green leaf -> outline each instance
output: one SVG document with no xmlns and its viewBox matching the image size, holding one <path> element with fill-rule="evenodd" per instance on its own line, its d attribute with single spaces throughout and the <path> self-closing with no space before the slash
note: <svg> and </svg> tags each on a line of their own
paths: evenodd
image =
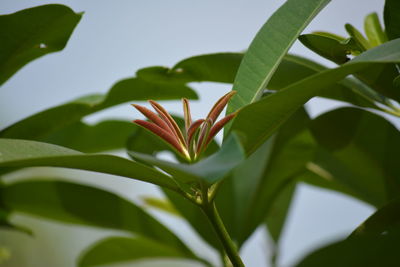
<svg viewBox="0 0 400 267">
<path fill-rule="evenodd" d="M 327 90 L 331 90 L 330 86 L 350 74 L 354 73 L 374 64 L 396 62 L 400 62 L 400 40 L 394 40 L 372 49 L 364 53 L 345 64 L 339 67 L 321 72 L 289 86 L 278 92 L 268 96 L 257 102 L 249 105 L 243 108 L 235 119 L 232 126 L 231 130 L 237 132 L 242 139 L 242 142 L 247 153 L 252 153 L 269 137 L 299 108 L 311 98 L 319 94 L 323 89 Z"/>
<path fill-rule="evenodd" d="M 349 59 L 348 55 L 351 51 L 351 47 L 335 39 L 328 37 L 316 34 L 305 34 L 300 36 L 299 35 L 299 40 L 308 48 L 321 56 L 330 60 L 338 64 L 346 63 Z"/>
<path fill-rule="evenodd" d="M 271 90 L 280 90 L 303 79 L 328 69 L 326 67 L 308 59 L 298 56 L 290 55 L 286 55 L 277 69 L 267 87 Z M 337 100 L 354 104 L 359 106 L 366 107 L 377 108 L 373 101 L 385 104 L 387 100 L 367 86 L 360 82 L 358 82 L 354 79 L 346 78 L 332 85 L 329 90 L 325 90 L 319 93 L 318 96 Z"/>
<path fill-rule="evenodd" d="M 368 50 L 368 49 L 372 48 L 372 47 L 368 40 L 363 36 L 361 32 L 358 31 L 355 27 L 350 24 L 345 24 L 345 28 L 348 33 L 355 41 L 358 47 L 359 47 L 364 51 Z"/>
<path fill-rule="evenodd" d="M 311 128 L 314 136 L 319 145 L 319 148 L 313 163 L 317 165 L 329 175 L 329 179 L 335 180 L 355 193 L 362 199 L 376 206 L 380 206 L 399 195 L 400 191 L 400 167 L 398 163 L 397 156 L 400 146 L 400 132 L 390 123 L 380 116 L 361 110 L 353 108 L 342 108 L 324 114 L 314 120 L 311 124 Z"/>
<path fill-rule="evenodd" d="M 162 83 L 179 83 L 200 82 L 205 81 L 227 83 L 233 83 L 236 73 L 243 56 L 241 53 L 216 53 L 214 54 L 208 54 L 191 57 L 183 60 L 179 62 L 170 69 L 165 67 L 151 67 L 142 69 L 137 72 L 137 76 L 145 80 L 152 81 L 156 81 Z"/>
<path fill-rule="evenodd" d="M 394 231 L 390 232 L 386 235 L 382 235 L 373 237 L 363 237 L 347 240 L 340 241 L 319 249 L 313 252 L 294 266 L 299 267 L 318 267 L 322 266 L 327 267 L 335 267 L 340 266 L 347 267 L 383 266 L 388 267 L 394 267 L 398 265 L 398 249 L 400 245 L 400 232 L 398 228 Z"/>
<path fill-rule="evenodd" d="M 158 159 L 152 156 L 130 151 L 129 154 L 134 158 L 160 168 L 171 175 L 175 179 L 185 184 L 194 183 L 201 181 L 205 181 L 211 184 L 216 182 L 222 179 L 234 168 L 242 161 L 244 160 L 244 152 L 236 136 L 232 135 L 222 146 L 220 150 L 214 154 L 194 164 L 180 164 Z"/>
<path fill-rule="evenodd" d="M 372 235 L 379 235 L 384 233 L 396 227 L 400 227 L 400 198 L 396 198 L 385 205 L 378 210 L 359 226 L 356 228 L 350 236 L 350 238 L 353 238 L 361 236 Z"/>
<path fill-rule="evenodd" d="M 382 44 L 388 41 L 387 38 L 386 34 L 385 34 L 379 21 L 379 17 L 378 17 L 377 13 L 372 13 L 368 15 L 367 15 L 364 22 L 364 29 L 370 43 L 372 47 L 374 47 Z"/>
<path fill-rule="evenodd" d="M 397 38 L 400 38 L 400 2 L 397 0 L 385 0 L 384 13 L 384 21 L 386 33 L 390 41 Z"/>
<path fill-rule="evenodd" d="M 181 215 L 196 231 L 205 241 L 213 247 L 221 252 L 224 251 L 221 243 L 217 236 L 217 234 L 214 229 L 210 222 L 202 210 L 198 206 L 184 198 L 179 194 L 175 192 L 165 189 L 163 189 L 164 194 L 166 195 L 175 208 Z"/>
<path fill-rule="evenodd" d="M 61 131 L 55 133 L 48 137 L 46 141 L 49 143 L 55 144 L 73 149 L 83 152 L 89 153 L 93 153 L 118 149 L 125 147 L 128 138 L 139 129 L 132 123 L 127 121 L 113 120 L 105 120 L 94 125 L 90 125 L 82 122 L 77 122 L 68 126 Z"/>
<path fill-rule="evenodd" d="M 52 135 L 65 128 L 80 121 L 83 117 L 107 108 L 113 106 L 131 101 L 142 101 L 150 99 L 159 100 L 165 100 L 178 99 L 182 97 L 191 98 L 197 98 L 195 92 L 185 85 L 163 85 L 152 82 L 145 81 L 137 78 L 131 78 L 120 81 L 114 85 L 106 95 L 90 95 L 70 102 L 62 105 L 51 108 L 33 115 L 18 122 L 4 129 L 0 133 L 0 137 L 9 138 L 37 140 L 38 141 L 47 141 L 52 138 Z"/>
<path fill-rule="evenodd" d="M 244 57 L 238 71 L 233 88 L 237 91 L 237 95 L 232 99 L 227 109 L 228 114 L 239 109 L 246 105 L 258 100 L 262 93 L 282 59 L 299 35 L 308 24 L 330 0 L 288 0 L 272 15 L 256 35 Z"/>
<path fill-rule="evenodd" d="M 180 215 L 179 213 L 174 207 L 167 199 L 163 199 L 152 197 L 145 197 L 141 199 L 144 201 L 144 202 L 146 206 L 160 210 L 170 214 L 173 215 L 180 217 Z"/>
<path fill-rule="evenodd" d="M 0 167 L 15 168 L 38 166 L 61 167 L 92 171 L 122 176 L 139 180 L 176 190 L 178 189 L 176 183 L 169 177 L 161 173 L 154 169 L 145 166 L 139 163 L 122 158 L 110 155 L 92 154 L 85 154 L 77 151 L 54 145 L 33 141 L 9 139 L 0 139 Z"/>
<path fill-rule="evenodd" d="M 65 46 L 74 29 L 80 20 L 82 15 L 75 13 L 68 7 L 61 5 L 52 4 L 35 7 L 19 11 L 15 13 L 0 16 L 0 86 L 26 64 L 37 58 L 47 54 L 62 50 Z"/>
<path fill-rule="evenodd" d="M 166 83 L 173 83 L 204 82 L 204 81 L 213 82 L 233 83 L 235 75 L 243 57 L 243 54 L 237 53 L 217 53 L 197 56 L 183 60 L 170 69 L 163 67 L 151 67 L 139 70 L 136 74 L 142 79 L 155 82 Z M 326 69 L 327 68 L 310 60 L 294 55 L 285 55 L 273 75 L 267 86 L 269 90 L 279 90 L 289 85 Z M 352 79 L 345 79 L 342 81 L 332 86 L 336 87 L 328 93 L 322 92 L 320 96 L 347 102 L 357 105 L 375 108 L 377 107 L 371 102 L 364 96 L 373 97 L 375 101 L 382 102 L 381 96 L 378 97 L 374 91 L 361 83 L 357 83 Z M 148 153 L 146 152 L 138 150 L 138 152 Z M 136 145 L 140 146 L 139 141 Z"/>
<path fill-rule="evenodd" d="M 285 225 L 286 220 L 290 206 L 292 202 L 296 187 L 296 182 L 292 182 L 285 187 L 284 187 L 278 196 L 273 202 L 269 212 L 266 217 L 265 220 L 268 230 L 272 238 L 277 245 L 279 243 L 282 231 Z"/>
<path fill-rule="evenodd" d="M 163 259 L 172 258 L 195 259 L 195 257 L 185 254 L 175 248 L 151 240 L 143 237 L 137 236 L 139 237 L 110 237 L 97 242 L 81 254 L 78 265 L 80 267 L 101 266 L 124 262 L 131 262 L 148 259 L 156 259 L 158 258 Z"/>
<path fill-rule="evenodd" d="M 271 216 L 279 198 L 285 192 L 287 187 L 291 186 L 298 173 L 303 171 L 307 162 L 313 158 L 314 142 L 309 132 L 304 130 L 308 121 L 308 117 L 304 110 L 300 110 L 289 120 L 275 136 L 266 142 L 253 154 L 234 170 L 232 177 L 226 179 L 224 183 L 220 186 L 216 199 L 217 205 L 225 224 L 231 235 L 237 242 L 240 247 L 260 224 L 264 223 L 266 218 Z M 230 209 L 232 205 L 236 209 Z"/>
<path fill-rule="evenodd" d="M 23 213 L 61 222 L 74 224 L 108 228 L 127 231 L 144 237 L 153 242 L 159 242 L 160 245 L 173 247 L 181 253 L 190 256 L 194 254 L 170 231 L 167 228 L 134 204 L 123 198 L 117 195 L 94 187 L 60 181 L 31 180 L 11 184 L 1 188 L 1 199 L 9 210 Z"/>
</svg>

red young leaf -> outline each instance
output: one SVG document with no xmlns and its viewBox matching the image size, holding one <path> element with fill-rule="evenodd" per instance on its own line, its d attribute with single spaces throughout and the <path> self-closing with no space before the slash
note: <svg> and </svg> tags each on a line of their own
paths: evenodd
<svg viewBox="0 0 400 267">
<path fill-rule="evenodd" d="M 152 132 L 170 144 L 180 152 L 186 155 L 187 153 L 180 144 L 176 137 L 170 133 L 160 127 L 154 123 L 142 120 L 134 120 L 133 122 L 138 125 Z"/>
<path fill-rule="evenodd" d="M 135 107 L 135 108 L 150 120 L 156 124 L 163 129 L 173 134 L 172 130 L 170 128 L 167 123 L 163 120 L 155 113 L 145 107 L 139 105 L 133 104 L 131 105 Z"/>
</svg>

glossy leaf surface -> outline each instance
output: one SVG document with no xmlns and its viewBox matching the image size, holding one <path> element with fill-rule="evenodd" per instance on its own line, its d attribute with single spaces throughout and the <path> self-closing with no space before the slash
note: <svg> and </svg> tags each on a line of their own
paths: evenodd
<svg viewBox="0 0 400 267">
<path fill-rule="evenodd" d="M 233 87 L 237 92 L 236 97 L 232 99 L 227 109 L 227 114 L 237 110 L 259 99 L 262 93 L 282 59 L 299 35 L 308 24 L 330 0 L 288 0 L 270 17 L 257 34 L 252 42 L 243 59 L 239 68 Z"/>
</svg>

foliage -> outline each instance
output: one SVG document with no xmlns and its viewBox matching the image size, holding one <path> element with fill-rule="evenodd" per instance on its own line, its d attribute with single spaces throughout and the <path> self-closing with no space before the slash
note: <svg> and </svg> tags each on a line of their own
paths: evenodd
<svg viewBox="0 0 400 267">
<path fill-rule="evenodd" d="M 399 101 L 400 25 L 400 7 L 397 0 L 385 0 L 384 27 L 375 13 L 366 16 L 364 34 L 348 23 L 345 27 L 350 36 L 344 37 L 328 32 L 300 33 L 330 0 L 288 0 L 262 27 L 245 53 L 221 53 L 195 56 L 181 61 L 171 68 L 156 66 L 139 69 L 134 77 L 117 82 L 106 94 L 89 95 L 34 114 L 0 131 L 0 227 L 29 233 L 29 229 L 15 225 L 9 219 L 10 214 L 18 212 L 65 223 L 121 230 L 129 236 L 112 236 L 99 241 L 83 251 L 77 262 L 79 266 L 93 266 L 155 258 L 179 258 L 198 262 L 207 266 L 214 266 L 190 249 L 172 232 L 138 205 L 103 189 L 65 181 L 61 178 L 32 177 L 27 181 L 8 183 L 2 178 L 23 168 L 38 166 L 61 167 L 116 175 L 155 184 L 163 189 L 165 200 L 147 198 L 148 205 L 185 219 L 201 237 L 220 254 L 223 266 L 244 266 L 238 252 L 244 243 L 259 226 L 266 226 L 277 248 L 297 183 L 304 182 L 343 193 L 375 206 L 379 210 L 345 239 L 319 249 L 302 259 L 297 266 L 364 266 L 369 265 L 395 266 L 400 227 L 399 222 L 400 167 L 397 156 L 400 146 L 400 133 L 384 116 L 400 117 Z M 0 17 L 0 73 L 0 85 L 27 63 L 48 53 L 62 50 L 82 15 L 62 5 L 43 5 Z M 125 121 L 106 120 L 90 127 L 83 120 L 86 116 L 123 103 L 142 100 L 176 100 L 184 97 L 185 118 L 171 117 L 157 102 L 151 101 L 158 114 L 136 106 L 152 122 L 135 120 L 137 125 Z M 205 119 L 192 122 L 188 101 L 197 98 L 197 94 L 187 83 L 207 81 L 232 84 L 237 93 L 230 92 L 219 101 Z M 347 102 L 351 107 L 333 110 L 311 119 L 304 108 L 306 101 L 317 96 Z M 337 64 L 335 68 L 328 68 L 308 59 L 287 53 L 296 39 L 317 54 Z M 156 153 L 172 149 L 177 161 L 171 162 L 158 158 Z M 232 123 L 226 125 L 221 147 L 211 138 L 232 118 Z M 127 150 L 130 159 L 107 154 L 110 149 Z M 229 115 L 211 127 L 227 103 Z M 276 263 L 277 250 L 270 261 Z"/>
</svg>

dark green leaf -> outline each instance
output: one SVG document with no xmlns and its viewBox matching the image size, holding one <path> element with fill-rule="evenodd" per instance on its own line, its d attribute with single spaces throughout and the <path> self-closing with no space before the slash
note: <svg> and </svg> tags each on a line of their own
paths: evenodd
<svg viewBox="0 0 400 267">
<path fill-rule="evenodd" d="M 400 191 L 400 167 L 398 163 L 397 156 L 400 146 L 400 132 L 390 123 L 381 117 L 377 115 L 361 110 L 353 108 L 342 108 L 324 114 L 314 120 L 311 125 L 312 131 L 320 147 L 313 162 L 328 175 L 328 179 L 335 180 L 348 188 L 362 199 L 376 206 L 381 206 L 389 200 L 399 195 Z"/>
<path fill-rule="evenodd" d="M 16 12 L 16 13 L 0 16 L 0 85 L 2 84 L 21 68 L 31 61 L 46 54 L 62 50 L 66 44 L 75 27 L 81 19 L 81 14 L 74 13 L 71 9 L 65 6 L 53 4 L 35 7 Z"/>
<path fill-rule="evenodd" d="M 330 90 L 329 86 L 342 79 L 350 74 L 361 70 L 373 64 L 395 62 L 400 62 L 400 40 L 394 40 L 365 52 L 359 56 L 345 64 L 337 68 L 321 72 L 294 84 L 257 102 L 247 106 L 241 110 L 235 119 L 232 126 L 232 130 L 238 132 L 238 136 L 243 137 L 243 143 L 247 153 L 252 153 L 269 137 L 278 129 L 280 125 L 290 117 L 294 112 L 311 98 L 319 94 L 323 89 Z"/>
<path fill-rule="evenodd" d="M 372 215 L 365 221 L 351 234 L 350 238 L 361 236 L 372 235 L 379 235 L 384 233 L 388 231 L 393 228 L 400 227 L 400 198 L 396 198 L 381 208 Z"/>
<path fill-rule="evenodd" d="M 117 149 L 124 148 L 129 137 L 139 129 L 132 123 L 127 121 L 111 120 L 106 120 L 91 126 L 82 122 L 77 122 L 72 124 L 61 131 L 55 133 L 47 138 L 46 142 L 63 146 L 83 152 L 92 153 Z"/>
<path fill-rule="evenodd" d="M 178 63 L 171 69 L 163 67 L 152 67 L 139 70 L 137 74 L 140 78 L 151 81 L 163 83 L 176 83 L 199 82 L 205 81 L 216 82 L 233 83 L 235 75 L 244 54 L 236 53 L 217 53 L 197 56 L 186 59 Z M 268 84 L 267 88 L 271 90 L 279 90 L 289 85 L 326 69 L 327 68 L 312 61 L 298 56 L 290 55 L 285 55 Z M 364 95 L 371 97 L 375 92 L 360 83 L 356 83 L 351 79 L 345 79 L 342 81 L 332 86 L 336 88 L 332 88 L 328 93 L 322 92 L 320 96 L 347 102 L 357 105 L 377 108 L 371 101 L 367 101 Z M 382 102 L 379 97 L 373 96 L 375 101 Z M 137 150 L 139 152 L 148 152 Z M 140 146 L 139 142 L 135 143 Z"/>
<path fill-rule="evenodd" d="M 245 55 L 239 68 L 233 87 L 237 94 L 228 105 L 227 112 L 228 114 L 239 109 L 246 105 L 258 100 L 267 84 L 284 56 L 295 41 L 299 35 L 308 24 L 330 0 L 288 0 L 272 15 L 256 35 Z"/>
<path fill-rule="evenodd" d="M 384 13 L 384 19 L 385 29 L 389 40 L 394 40 L 392 39 L 400 38 L 400 2 L 397 0 L 385 0 Z"/>
<path fill-rule="evenodd" d="M 1 188 L 1 199 L 7 208 L 15 212 L 20 212 L 45 218 L 61 222 L 122 230 L 137 234 L 155 242 L 159 242 L 161 246 L 169 246 L 183 254 L 189 256 L 193 255 L 189 249 L 170 231 L 164 226 L 137 206 L 127 200 L 112 193 L 93 187 L 60 181 L 31 180 L 31 181 L 18 182 Z"/>
<path fill-rule="evenodd" d="M 166 187 L 174 190 L 178 189 L 176 183 L 169 177 L 153 169 L 139 163 L 122 158 L 110 155 L 92 154 L 84 154 L 80 152 L 55 145 L 33 141 L 10 139 L 0 139 L 0 168 L 5 167 L 21 168 L 23 167 L 40 166 L 61 167 L 86 170 L 116 175 L 135 179 Z"/>
<path fill-rule="evenodd" d="M 172 247 L 141 237 L 108 237 L 110 238 L 103 239 L 97 242 L 83 253 L 80 257 L 78 265 L 80 267 L 102 266 L 107 265 L 124 262 L 133 262 L 139 260 L 151 259 L 184 258 L 192 260 L 196 258 L 193 256 L 191 257 Z"/>
<path fill-rule="evenodd" d="M 321 56 L 330 60 L 338 64 L 346 63 L 350 59 L 347 55 L 351 53 L 351 47 L 335 39 L 328 37 L 316 34 L 304 34 L 299 37 L 299 39 L 302 43 L 304 45 L 308 48 Z"/>
<path fill-rule="evenodd" d="M 382 235 L 374 237 L 367 236 L 348 240 L 340 241 L 319 249 L 307 256 L 298 264 L 295 265 L 298 267 L 339 267 L 354 267 L 377 266 L 394 267 L 398 266 L 399 260 L 400 234 L 399 228 L 395 231 L 391 232 L 386 235 Z"/>
<path fill-rule="evenodd" d="M 241 53 L 217 53 L 215 54 L 209 54 L 191 57 L 178 62 L 175 66 L 170 69 L 165 67 L 151 67 L 142 69 L 137 72 L 137 76 L 143 79 L 151 81 L 155 81 L 163 83 L 179 83 L 200 82 L 204 81 L 228 83 L 233 83 L 236 73 L 243 56 Z"/>
<path fill-rule="evenodd" d="M 303 171 L 307 162 L 313 158 L 314 142 L 309 132 L 304 131 L 308 121 L 308 117 L 304 110 L 300 110 L 288 121 L 276 135 L 265 143 L 253 154 L 245 161 L 235 169 L 231 177 L 225 180 L 225 182 L 221 185 L 216 198 L 217 204 L 224 222 L 232 236 L 237 242 L 239 246 L 242 245 L 258 226 L 263 223 L 270 215 L 279 198 L 289 185 L 291 186 L 298 173 Z M 233 205 L 235 209 L 229 208 Z"/>
<path fill-rule="evenodd" d="M 267 87 L 269 90 L 280 90 L 296 82 L 328 69 L 324 66 L 316 63 L 308 59 L 298 56 L 290 55 L 286 55 L 277 69 Z M 359 106 L 377 108 L 371 100 L 384 104 L 386 100 L 367 86 L 353 79 L 347 78 L 332 85 L 329 90 L 325 90 L 319 93 L 318 96 L 351 103 Z"/>
</svg>

